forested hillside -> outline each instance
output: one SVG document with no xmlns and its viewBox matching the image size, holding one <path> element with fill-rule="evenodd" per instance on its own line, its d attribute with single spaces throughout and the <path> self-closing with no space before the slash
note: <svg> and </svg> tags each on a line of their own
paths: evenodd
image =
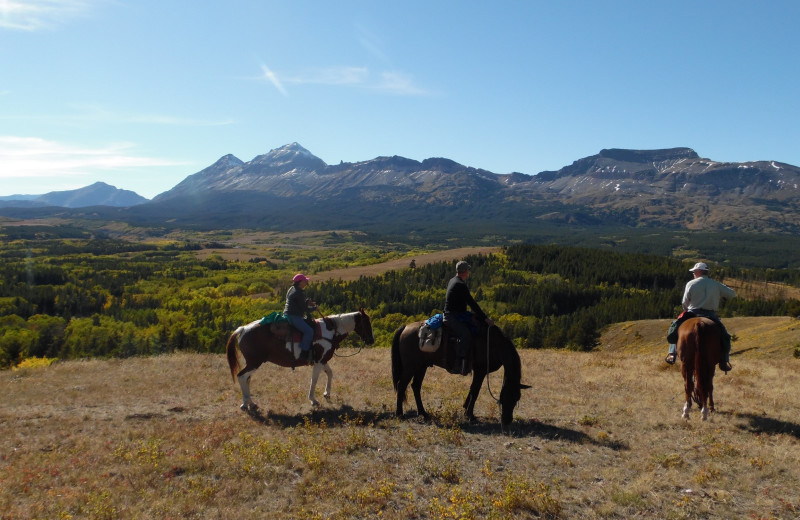
<svg viewBox="0 0 800 520">
<path fill-rule="evenodd" d="M 293 274 L 298 271 L 309 273 L 396 258 L 403 252 L 332 237 L 340 243 L 301 247 L 274 248 L 267 257 L 244 261 L 229 261 L 213 255 L 201 261 L 194 252 L 203 244 L 187 242 L 148 244 L 95 238 L 74 228 L 67 231 L 70 238 L 54 237 L 42 229 L 37 232 L 3 236 L 0 264 L 0 366 L 8 368 L 31 356 L 68 359 L 91 357 L 123 357 L 179 351 L 220 352 L 233 328 L 283 308 L 283 297 Z M 687 263 L 673 258 L 563 246 L 514 245 L 492 255 L 469 257 L 474 269 L 469 282 L 475 297 L 520 348 L 593 349 L 602 327 L 618 321 L 673 317 L 677 312 L 683 287 L 689 276 Z M 387 346 L 397 325 L 441 311 L 447 281 L 453 274 L 453 264 L 443 262 L 347 282 L 333 281 L 312 283 L 308 290 L 326 314 L 348 312 L 364 306 L 372 318 L 378 346 Z M 800 300 L 783 298 L 755 297 L 727 302 L 720 315 L 800 315 Z M 715 277 L 800 284 L 800 269 L 739 269 L 728 267 L 715 270 Z"/>
</svg>

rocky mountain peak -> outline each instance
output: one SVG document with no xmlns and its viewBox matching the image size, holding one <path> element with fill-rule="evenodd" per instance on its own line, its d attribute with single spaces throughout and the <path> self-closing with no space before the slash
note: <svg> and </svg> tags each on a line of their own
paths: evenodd
<svg viewBox="0 0 800 520">
<path fill-rule="evenodd" d="M 623 162 L 642 163 L 649 163 L 676 160 L 685 159 L 699 159 L 698 154 L 690 148 L 676 148 L 649 150 L 615 149 L 602 149 L 597 156 Z"/>
</svg>

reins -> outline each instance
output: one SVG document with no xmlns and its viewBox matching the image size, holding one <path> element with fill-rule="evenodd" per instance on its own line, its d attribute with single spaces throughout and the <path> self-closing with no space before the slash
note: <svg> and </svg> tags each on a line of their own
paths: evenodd
<svg viewBox="0 0 800 520">
<path fill-rule="evenodd" d="M 491 327 L 487 327 L 487 331 L 486 348 L 487 354 L 486 375 L 487 389 L 491 397 L 499 404 L 501 403 L 498 398 L 494 396 L 491 388 L 490 381 L 490 372 L 489 368 L 490 362 L 490 331 Z M 503 384 L 505 379 L 505 371 L 504 369 Z"/>
</svg>

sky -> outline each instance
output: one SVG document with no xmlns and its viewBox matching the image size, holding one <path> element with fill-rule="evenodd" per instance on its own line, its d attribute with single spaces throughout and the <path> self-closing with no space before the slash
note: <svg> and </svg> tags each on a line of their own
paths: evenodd
<svg viewBox="0 0 800 520">
<path fill-rule="evenodd" d="M 396 155 L 420 161 L 437 156 L 496 173 L 553 171 L 607 148 L 651 149 L 690 146 L 702 157 L 725 162 L 772 160 L 800 166 L 800 56 L 797 37 L 800 2 L 793 0 L 670 0 L 523 0 L 490 2 L 467 0 L 318 0 L 0 0 L 0 196 L 78 189 L 99 181 L 152 198 L 230 153 L 245 161 L 295 141 L 330 165 Z"/>
</svg>

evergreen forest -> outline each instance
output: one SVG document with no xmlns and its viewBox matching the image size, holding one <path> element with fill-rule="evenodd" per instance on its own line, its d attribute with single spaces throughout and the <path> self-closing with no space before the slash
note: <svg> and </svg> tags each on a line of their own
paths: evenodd
<svg viewBox="0 0 800 520">
<path fill-rule="evenodd" d="M 268 255 L 248 261 L 225 259 L 220 256 L 200 257 L 195 253 L 202 245 L 188 241 L 134 242 L 105 238 L 66 226 L 54 234 L 52 228 L 31 226 L 24 229 L 6 227 L 0 237 L 0 368 L 10 368 L 30 358 L 67 359 L 143 356 L 179 351 L 222 353 L 232 330 L 282 308 L 292 275 L 300 270 L 310 275 L 329 269 L 376 263 L 411 255 L 412 251 L 333 238 L 325 247 L 276 248 Z M 473 296 L 519 348 L 593 349 L 605 325 L 629 320 L 674 318 L 678 314 L 684 285 L 690 279 L 689 262 L 671 257 L 562 245 L 517 244 L 504 247 L 496 254 L 467 257 L 473 268 L 469 283 Z M 351 312 L 363 306 L 371 316 L 378 348 L 389 346 L 394 329 L 407 322 L 422 319 L 442 310 L 447 281 L 455 274 L 452 262 L 441 262 L 348 281 L 313 281 L 307 290 L 325 315 Z M 798 299 L 777 298 L 731 299 L 721 308 L 720 316 L 800 315 Z M 800 268 L 735 268 L 729 264 L 713 266 L 715 279 L 760 280 L 800 286 Z M 355 335 L 345 342 L 359 347 Z"/>
</svg>

